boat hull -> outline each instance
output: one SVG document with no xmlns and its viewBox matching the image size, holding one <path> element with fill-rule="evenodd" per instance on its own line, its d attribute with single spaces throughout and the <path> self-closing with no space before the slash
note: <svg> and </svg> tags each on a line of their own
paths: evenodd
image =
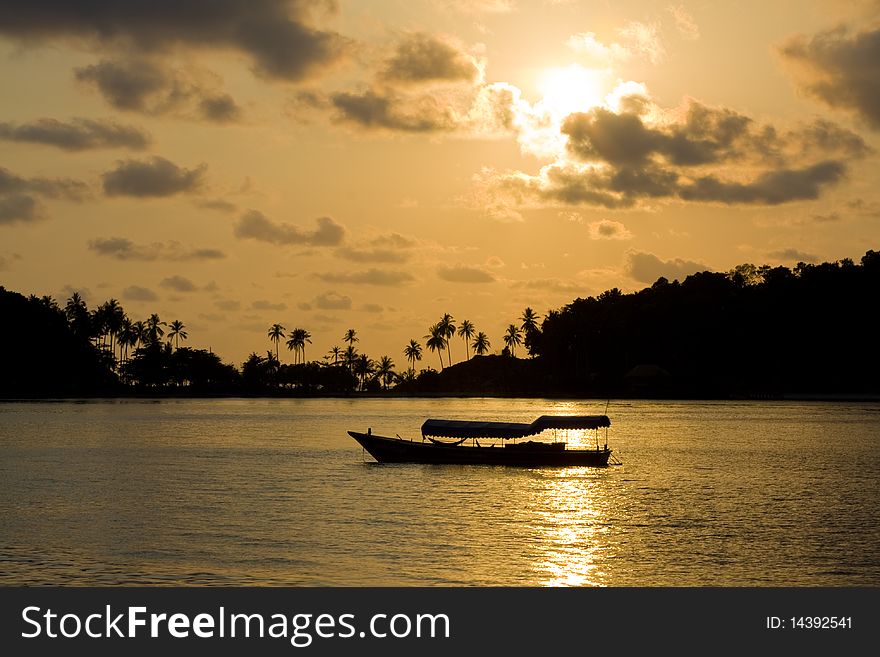
<svg viewBox="0 0 880 657">
<path fill-rule="evenodd" d="M 552 445 L 531 443 L 491 447 L 439 445 L 431 442 L 409 441 L 398 438 L 391 438 L 353 431 L 348 431 L 350 435 L 372 456 L 380 463 L 399 463 L 500 465 L 526 467 L 551 466 L 555 467 L 576 466 L 607 467 L 612 450 L 607 448 L 591 449 L 566 449 L 562 444 Z"/>
</svg>

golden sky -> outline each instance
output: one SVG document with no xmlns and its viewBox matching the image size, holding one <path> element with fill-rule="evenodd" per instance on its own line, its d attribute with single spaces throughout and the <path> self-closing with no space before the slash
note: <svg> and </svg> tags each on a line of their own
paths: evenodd
<svg viewBox="0 0 880 657">
<path fill-rule="evenodd" d="M 135 320 L 154 312 L 186 323 L 191 346 L 209 348 L 234 363 L 271 348 L 265 333 L 272 322 L 311 331 L 307 357 L 318 358 L 355 327 L 361 349 L 374 358 L 387 354 L 403 367 L 403 346 L 447 312 L 487 333 L 497 353 L 504 328 L 529 305 L 540 313 L 615 286 L 628 291 L 704 269 L 725 271 L 742 262 L 781 264 L 854 258 L 880 246 L 877 138 L 880 127 L 880 2 L 737 1 L 393 0 L 348 1 L 216 0 L 6 0 L 0 7 L 0 284 L 12 290 L 65 299 L 76 289 L 94 306 L 113 296 Z M 452 342 L 454 360 L 463 357 L 463 344 Z"/>
</svg>

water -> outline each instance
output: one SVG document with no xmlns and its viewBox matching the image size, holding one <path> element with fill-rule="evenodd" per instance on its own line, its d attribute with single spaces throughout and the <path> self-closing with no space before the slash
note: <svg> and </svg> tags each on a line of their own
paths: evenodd
<svg viewBox="0 0 880 657">
<path fill-rule="evenodd" d="M 0 584 L 371 585 L 495 585 L 880 586 L 880 405 L 865 403 L 611 402 L 610 444 L 625 465 L 611 468 L 523 469 L 477 466 L 376 465 L 344 431 L 369 427 L 378 434 L 416 436 L 425 417 L 530 421 L 541 413 L 602 413 L 605 402 L 483 399 L 221 400 L 0 403 Z"/>
</svg>

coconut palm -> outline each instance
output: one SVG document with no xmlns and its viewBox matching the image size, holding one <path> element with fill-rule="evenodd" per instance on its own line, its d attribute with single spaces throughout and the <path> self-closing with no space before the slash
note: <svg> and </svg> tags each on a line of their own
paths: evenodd
<svg viewBox="0 0 880 657">
<path fill-rule="evenodd" d="M 135 341 L 134 345 L 136 349 L 145 344 L 147 337 L 147 327 L 145 321 L 139 320 L 132 324 L 132 331 L 134 335 Z"/>
<path fill-rule="evenodd" d="M 377 364 L 375 374 L 383 384 L 383 388 L 387 390 L 389 384 L 395 375 L 394 368 L 395 366 L 392 359 L 388 356 L 383 356 Z"/>
<path fill-rule="evenodd" d="M 468 320 L 463 320 L 458 330 L 458 335 L 463 338 L 465 344 L 467 358 L 469 361 L 469 340 L 475 335 L 475 329 L 473 323 Z"/>
<path fill-rule="evenodd" d="M 490 342 L 487 335 L 482 331 L 477 333 L 471 345 L 473 347 L 475 354 L 481 356 L 487 353 L 491 346 Z"/>
<path fill-rule="evenodd" d="M 64 310 L 66 316 L 69 324 L 73 332 L 79 336 L 87 336 L 90 331 L 90 315 L 86 303 L 78 292 L 74 292 L 67 301 Z"/>
<path fill-rule="evenodd" d="M 302 341 L 300 348 L 301 352 L 302 362 L 304 363 L 306 362 L 305 351 L 305 345 L 312 343 L 311 339 L 312 335 L 308 330 L 304 329 L 296 329 L 300 332 L 299 335 Z"/>
<path fill-rule="evenodd" d="M 422 360 L 422 347 L 415 339 L 411 339 L 409 343 L 404 349 L 404 353 L 408 361 L 411 364 L 410 371 L 414 377 L 414 372 L 415 362 Z"/>
<path fill-rule="evenodd" d="M 188 338 L 188 334 L 185 330 L 185 325 L 179 320 L 173 320 L 169 326 L 168 339 L 169 343 L 173 340 L 175 343 L 175 348 L 179 350 L 179 343 L 180 339 L 186 340 Z"/>
<path fill-rule="evenodd" d="M 538 323 L 539 317 L 535 311 L 529 307 L 526 307 L 520 319 L 522 323 L 520 327 L 527 336 L 530 332 L 538 331 Z"/>
<path fill-rule="evenodd" d="M 510 324 L 503 338 L 505 344 L 510 350 L 512 356 L 516 358 L 516 346 L 522 345 L 522 334 L 520 329 L 514 324 Z"/>
<path fill-rule="evenodd" d="M 289 350 L 294 351 L 294 363 L 301 362 L 305 362 L 305 343 L 311 343 L 311 335 L 307 330 L 300 328 L 296 328 L 291 330 L 289 339 L 286 344 Z M 297 356 L 301 353 L 301 361 Z"/>
<path fill-rule="evenodd" d="M 338 346 L 334 346 L 329 350 L 328 355 L 333 357 L 333 364 L 337 366 L 339 358 L 343 353 L 343 350 Z"/>
<path fill-rule="evenodd" d="M 160 327 L 167 326 L 166 322 L 160 320 L 158 314 L 152 313 L 146 322 L 145 332 L 146 336 L 145 341 L 152 345 L 159 342 L 160 338 L 164 335 L 164 330 Z"/>
<path fill-rule="evenodd" d="M 344 336 L 343 341 L 348 343 L 350 347 L 353 346 L 354 342 L 360 341 L 356 334 L 356 329 L 348 329 Z"/>
<path fill-rule="evenodd" d="M 353 345 L 349 345 L 345 350 L 343 354 L 343 361 L 347 368 L 353 373 L 355 362 L 358 355 L 356 350 Z"/>
<path fill-rule="evenodd" d="M 426 341 L 426 345 L 432 352 L 437 351 L 440 359 L 441 371 L 444 367 L 442 357 L 443 350 L 447 345 L 447 341 L 445 335 L 445 330 L 439 323 L 429 327 L 429 334 L 425 335 Z"/>
<path fill-rule="evenodd" d="M 268 330 L 267 336 L 275 345 L 275 359 L 278 360 L 278 344 L 281 339 L 285 337 L 285 327 L 275 322 Z"/>
<path fill-rule="evenodd" d="M 450 346 L 450 338 L 454 337 L 456 333 L 456 327 L 454 323 L 454 319 L 450 314 L 445 313 L 438 324 L 442 331 L 446 346 L 449 366 L 452 366 Z"/>
<path fill-rule="evenodd" d="M 361 389 L 364 390 L 367 378 L 376 371 L 376 363 L 367 357 L 366 353 L 361 355 L 356 357 L 354 364 L 354 372 L 361 380 Z"/>
</svg>

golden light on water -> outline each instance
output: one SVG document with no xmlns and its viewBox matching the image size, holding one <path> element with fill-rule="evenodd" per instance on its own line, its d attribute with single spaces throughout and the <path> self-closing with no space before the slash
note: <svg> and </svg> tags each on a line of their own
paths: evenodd
<svg viewBox="0 0 880 657">
<path fill-rule="evenodd" d="M 547 473 L 541 490 L 537 492 L 536 506 L 539 528 L 543 535 L 539 549 L 540 555 L 534 564 L 540 583 L 545 586 L 607 586 L 607 574 L 603 568 L 602 560 L 604 556 L 603 536 L 608 530 L 606 514 L 601 503 L 602 488 L 600 479 L 584 473 L 584 468 L 567 468 L 558 472 Z"/>
</svg>

